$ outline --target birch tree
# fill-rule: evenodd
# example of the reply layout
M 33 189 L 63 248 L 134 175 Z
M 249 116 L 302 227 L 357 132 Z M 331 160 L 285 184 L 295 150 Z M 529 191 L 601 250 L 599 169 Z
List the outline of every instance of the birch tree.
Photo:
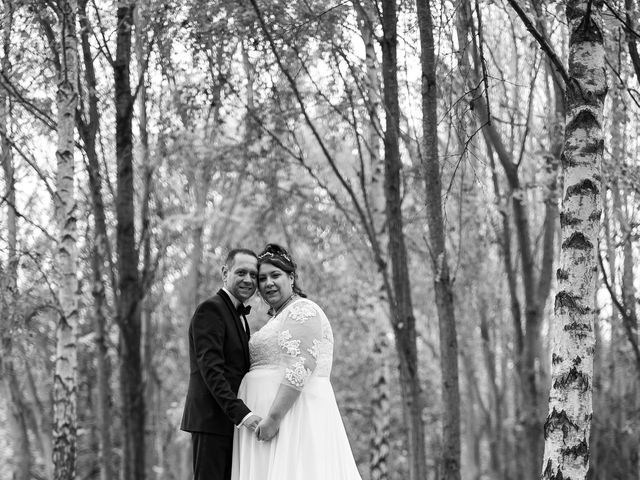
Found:
M 53 433 L 54 443 L 53 450 L 54 480 L 67 480 L 74 479 L 76 474 L 76 444 L 77 356 L 76 329 L 78 320 L 77 241 L 76 223 L 77 207 L 75 195 L 74 140 L 75 115 L 78 100 L 77 89 L 77 44 L 75 24 L 76 20 L 77 4 L 76 0 L 66 0 L 60 3 L 59 17 L 61 52 L 61 67 L 59 75 L 57 97 L 58 119 L 57 123 L 58 141 L 56 153 L 57 167 L 56 185 L 57 191 L 55 201 L 58 230 L 58 267 L 62 278 L 59 289 L 59 315 L 56 332 L 56 349 L 54 383 L 54 418 Z
M 564 179 L 561 215 L 561 239 L 560 267 L 557 272 L 558 287 L 555 299 L 555 320 L 552 330 L 552 359 L 549 410 L 544 429 L 545 444 L 542 478 L 548 480 L 570 479 L 577 480 L 587 478 L 592 405 L 596 268 L 596 252 L 601 213 L 600 200 L 601 182 L 599 168 L 603 151 L 603 105 L 607 90 L 603 41 L 602 0 L 569 0 L 566 9 L 569 30 L 569 68 L 566 88 L 567 100 L 565 140 L 563 157 Z
M 372 437 L 370 443 L 370 475 L 372 480 L 388 480 L 389 476 L 388 467 L 390 419 L 389 396 L 389 369 L 387 357 L 388 353 L 388 342 L 384 333 L 375 338 L 373 344 L 373 353 L 376 364 L 373 383 L 373 392 L 371 401 L 372 413 Z

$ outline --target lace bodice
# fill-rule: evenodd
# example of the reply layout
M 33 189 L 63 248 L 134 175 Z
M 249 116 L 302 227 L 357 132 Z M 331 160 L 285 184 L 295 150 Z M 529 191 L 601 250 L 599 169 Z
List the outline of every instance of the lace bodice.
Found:
M 251 336 L 249 344 L 251 363 L 251 369 L 266 367 L 283 368 L 283 383 L 299 390 L 303 388 L 308 378 L 312 376 L 326 377 L 330 375 L 332 365 L 333 343 L 333 335 L 328 319 L 320 307 L 313 302 L 307 299 L 300 298 L 295 300 L 276 316 L 270 319 L 266 325 Z

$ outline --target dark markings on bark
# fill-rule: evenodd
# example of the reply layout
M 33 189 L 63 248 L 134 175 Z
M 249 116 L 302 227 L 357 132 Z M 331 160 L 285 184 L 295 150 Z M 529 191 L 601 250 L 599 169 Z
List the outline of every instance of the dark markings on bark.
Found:
M 576 43 L 589 42 L 602 44 L 603 40 L 603 34 L 599 27 L 592 19 L 590 15 L 585 15 L 581 9 L 575 8 L 567 7 L 567 19 L 571 20 L 578 17 L 583 17 L 578 27 L 572 30 L 571 34 L 570 43 Z M 596 9 L 595 4 L 602 3 L 594 0 L 594 5 L 592 8 Z
M 579 304 L 576 297 L 567 292 L 563 290 L 558 293 L 555 298 L 555 309 L 562 308 L 566 308 L 570 310 L 576 311 L 581 314 L 586 314 L 590 312 L 590 308 Z M 566 325 L 565 330 L 570 329 Z
M 588 142 L 581 147 L 580 153 L 584 155 L 590 155 L 599 154 L 603 152 L 604 148 L 604 142 L 603 138 L 593 142 Z
M 591 161 L 590 157 L 585 155 L 584 148 L 580 147 L 575 147 L 565 146 L 565 150 L 561 156 L 561 160 L 562 164 L 565 168 L 572 167 L 589 165 Z M 578 155 L 574 155 L 577 151 Z
M 588 218 L 589 221 L 595 221 L 599 222 L 601 217 L 602 211 L 601 209 L 597 209 L 593 211 Z
M 586 323 L 571 322 L 573 323 L 566 325 L 562 328 L 566 331 L 571 331 L 590 332 L 592 329 L 590 325 Z
M 561 363 L 563 361 L 563 357 L 560 356 L 554 353 L 552 355 L 552 364 L 556 365 L 557 364 Z
M 563 440 L 566 440 L 570 427 L 578 431 L 580 427 L 570 420 L 564 410 L 559 412 L 554 408 L 547 418 L 544 425 L 544 436 L 546 440 L 550 433 L 556 430 L 561 429 L 563 433 Z
M 571 456 L 575 459 L 582 457 L 585 466 L 588 462 L 589 458 L 589 448 L 587 443 L 584 438 L 576 445 L 575 445 L 561 449 L 562 456 Z
M 583 221 L 567 212 L 561 212 L 560 215 L 560 222 L 562 227 L 575 225 L 579 224 Z
M 568 151 L 572 153 L 574 152 L 578 152 L 580 156 L 585 159 L 581 162 L 574 162 L 574 165 L 580 164 L 589 164 L 591 161 L 588 156 L 591 155 L 598 155 L 602 153 L 604 148 L 604 144 L 602 139 L 595 141 L 586 141 L 578 146 L 568 148 Z M 585 133 L 590 134 L 589 131 Z M 602 128 L 599 125 L 598 128 Z
M 579 370 L 574 366 L 567 373 L 560 376 L 556 379 L 553 385 L 553 388 L 566 388 L 570 385 L 574 385 L 578 388 L 583 392 L 586 392 L 589 388 L 590 383 L 588 378 L 583 372 Z
M 546 480 L 568 480 L 563 477 L 562 472 L 558 470 L 556 474 L 553 473 L 553 469 L 551 459 L 549 459 L 543 473 L 543 479 Z
M 594 113 L 590 110 L 586 109 L 582 109 L 576 116 L 571 119 L 567 125 L 566 130 L 566 135 L 569 136 L 574 130 L 578 129 L 585 130 L 598 129 L 600 128 L 600 124 Z
M 581 364 L 582 362 L 582 358 L 579 356 L 578 356 L 573 359 L 573 364 L 576 365 L 576 366 Z
M 582 232 L 574 232 L 568 239 L 563 242 L 562 248 L 570 248 L 580 250 L 589 250 L 593 249 L 593 244 L 586 237 Z
M 559 268 L 556 273 L 556 277 L 558 281 L 563 280 L 568 280 L 569 278 L 569 274 L 566 270 L 562 269 Z
M 590 179 L 586 179 L 576 184 L 572 185 L 568 187 L 566 193 L 565 200 L 572 196 L 577 195 L 596 195 L 599 193 L 599 189 L 597 185 Z

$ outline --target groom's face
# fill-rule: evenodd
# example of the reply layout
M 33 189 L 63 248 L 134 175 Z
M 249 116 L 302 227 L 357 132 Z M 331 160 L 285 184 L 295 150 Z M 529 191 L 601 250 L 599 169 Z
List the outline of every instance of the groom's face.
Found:
M 257 259 L 250 255 L 242 253 L 238 253 L 229 264 L 231 265 L 225 265 L 222 270 L 223 274 L 224 286 L 239 300 L 244 302 L 250 298 L 255 292 L 257 284 Z

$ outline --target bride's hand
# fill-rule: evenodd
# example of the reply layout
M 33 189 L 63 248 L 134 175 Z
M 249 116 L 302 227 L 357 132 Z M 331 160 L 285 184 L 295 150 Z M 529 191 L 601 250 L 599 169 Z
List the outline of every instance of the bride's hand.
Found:
M 256 428 L 255 432 L 258 440 L 263 441 L 268 441 L 272 439 L 277 433 L 279 429 L 279 422 L 268 416 L 260 422 Z

